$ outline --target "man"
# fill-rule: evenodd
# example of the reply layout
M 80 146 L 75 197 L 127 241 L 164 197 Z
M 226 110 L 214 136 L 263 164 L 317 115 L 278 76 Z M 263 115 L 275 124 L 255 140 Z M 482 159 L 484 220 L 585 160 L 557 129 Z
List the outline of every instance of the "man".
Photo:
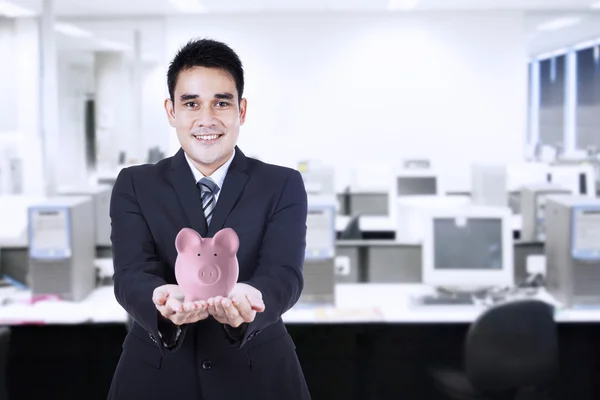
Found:
M 246 118 L 247 102 L 243 97 L 244 80 L 242 65 L 237 55 L 227 45 L 211 40 L 190 41 L 179 51 L 170 65 L 167 78 L 170 98 L 164 103 L 169 122 L 176 130 L 182 148 L 173 156 L 155 164 L 126 168 L 119 174 L 113 190 L 110 209 L 116 298 L 135 321 L 126 338 L 108 399 L 244 400 L 305 400 L 310 398 L 293 343 L 280 317 L 297 302 L 303 287 L 302 269 L 306 239 L 307 197 L 301 176 L 297 171 L 268 164 L 246 157 L 236 145 L 240 127 Z M 191 227 L 204 237 L 211 237 L 222 228 L 229 227 L 235 230 L 239 238 L 239 281 L 228 298 L 216 297 L 205 302 L 185 303 L 173 273 L 176 256 L 175 237 L 183 227 Z

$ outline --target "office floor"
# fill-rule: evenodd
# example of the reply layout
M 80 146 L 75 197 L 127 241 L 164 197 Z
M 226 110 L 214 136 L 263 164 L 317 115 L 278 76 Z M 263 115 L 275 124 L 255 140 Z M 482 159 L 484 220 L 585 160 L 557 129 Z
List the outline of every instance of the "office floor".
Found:
M 433 399 L 427 368 L 432 365 L 460 363 L 461 345 L 467 325 L 384 325 L 290 325 L 288 329 L 294 338 L 311 392 L 313 400 L 347 399 L 366 400 L 411 399 Z M 14 328 L 8 363 L 8 386 L 11 400 L 28 400 L 38 398 L 104 400 L 121 350 L 121 345 L 126 332 L 122 325 L 103 325 L 57 326 L 23 326 Z M 590 400 L 600 398 L 600 325 L 566 324 L 560 326 L 562 376 L 557 386 L 558 393 L 557 400 Z

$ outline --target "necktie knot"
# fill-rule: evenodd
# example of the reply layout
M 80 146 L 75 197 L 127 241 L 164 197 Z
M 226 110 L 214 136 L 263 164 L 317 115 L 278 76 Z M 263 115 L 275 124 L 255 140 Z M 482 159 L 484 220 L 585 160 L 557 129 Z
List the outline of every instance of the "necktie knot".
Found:
M 202 192 L 209 192 L 213 195 L 216 195 L 219 191 L 220 189 L 218 185 L 211 179 L 207 177 L 203 177 L 198 183 L 198 187 L 199 186 Z

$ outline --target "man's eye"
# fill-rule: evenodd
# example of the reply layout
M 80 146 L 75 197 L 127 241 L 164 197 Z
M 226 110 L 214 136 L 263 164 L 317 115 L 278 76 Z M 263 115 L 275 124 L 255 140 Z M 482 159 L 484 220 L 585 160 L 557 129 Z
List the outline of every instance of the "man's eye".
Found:
M 198 105 L 194 102 L 190 102 L 183 104 L 187 107 L 192 107 L 192 108 L 197 106 Z
M 217 102 L 217 106 L 220 107 L 225 107 L 229 105 L 229 103 L 225 102 Z

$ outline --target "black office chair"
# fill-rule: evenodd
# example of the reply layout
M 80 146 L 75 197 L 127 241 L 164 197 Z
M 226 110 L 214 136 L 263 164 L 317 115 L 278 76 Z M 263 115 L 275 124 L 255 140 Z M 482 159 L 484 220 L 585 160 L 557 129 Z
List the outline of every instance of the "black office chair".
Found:
M 455 400 L 545 400 L 550 398 L 551 388 L 558 374 L 558 336 L 552 306 L 537 300 L 519 300 L 496 305 L 485 311 L 471 326 L 467 334 L 464 352 L 464 370 L 435 369 L 432 373 L 438 391 Z
M 11 331 L 9 327 L 0 327 L 0 400 L 7 400 L 8 398 L 7 383 L 8 379 L 7 368 L 6 369 L 7 363 L 9 346 L 10 338 Z

